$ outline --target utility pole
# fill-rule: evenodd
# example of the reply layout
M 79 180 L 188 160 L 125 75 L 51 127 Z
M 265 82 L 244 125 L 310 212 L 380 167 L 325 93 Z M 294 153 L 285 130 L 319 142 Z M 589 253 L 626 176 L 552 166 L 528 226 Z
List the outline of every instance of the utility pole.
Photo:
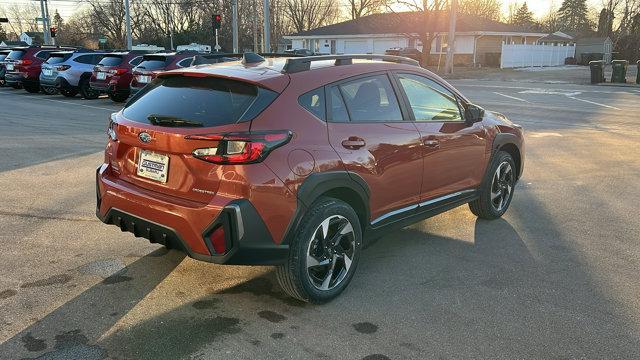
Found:
M 40 2 L 41 8 L 43 29 L 44 39 L 45 44 L 50 44 L 49 31 L 48 27 L 47 26 L 47 20 L 44 2 L 44 0 L 40 0 Z
M 55 45 L 55 38 L 51 36 L 51 26 L 52 26 L 50 17 L 49 12 L 48 5 L 48 1 L 46 0 L 44 0 L 45 10 L 46 17 L 46 21 L 47 25 L 46 26 L 46 30 L 47 30 L 50 43 L 48 44 L 52 45 Z
M 167 15 L 167 19 L 169 28 L 169 33 L 168 33 L 170 41 L 170 48 L 173 52 L 174 48 L 174 43 L 173 39 L 174 35 L 173 30 L 173 25 L 171 11 L 168 7 Z
M 130 11 L 129 0 L 124 0 L 125 10 L 125 15 L 126 33 L 127 49 L 130 50 L 132 49 L 132 37 L 131 24 Z
M 268 53 L 271 52 L 270 33 L 270 17 L 269 4 L 269 0 L 263 0 L 264 16 L 264 52 Z
M 236 0 L 232 0 L 232 36 L 233 52 L 235 53 L 239 53 L 238 38 L 238 1 Z
M 450 17 L 450 24 L 448 36 L 447 40 L 448 44 L 447 55 L 446 59 L 445 72 L 447 74 L 452 74 L 454 66 L 455 40 L 456 25 L 457 15 L 457 0 L 451 0 Z
M 258 16 L 256 2 L 259 0 L 252 0 L 253 23 L 253 44 L 254 42 L 253 49 L 254 53 L 258 53 L 259 49 L 258 38 Z

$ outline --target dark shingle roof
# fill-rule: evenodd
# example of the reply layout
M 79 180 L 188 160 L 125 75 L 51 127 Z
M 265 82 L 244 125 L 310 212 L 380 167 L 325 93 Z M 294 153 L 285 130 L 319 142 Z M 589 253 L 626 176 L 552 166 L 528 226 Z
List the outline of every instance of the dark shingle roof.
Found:
M 432 14 L 426 22 L 423 12 L 408 12 L 375 14 L 364 17 L 293 34 L 293 36 L 351 35 L 372 34 L 403 34 L 427 32 L 448 32 L 449 24 L 449 17 L 447 12 L 440 11 Z M 463 15 L 459 15 L 457 19 L 457 32 L 472 32 L 476 31 L 495 32 L 533 32 L 519 27 L 487 19 Z

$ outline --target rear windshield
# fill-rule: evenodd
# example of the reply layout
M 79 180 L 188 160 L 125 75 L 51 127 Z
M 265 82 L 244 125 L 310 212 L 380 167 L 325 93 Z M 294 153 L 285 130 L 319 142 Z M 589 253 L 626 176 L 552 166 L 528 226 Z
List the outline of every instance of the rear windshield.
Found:
M 123 114 L 128 120 L 162 126 L 183 127 L 210 127 L 229 124 L 252 119 L 275 99 L 277 93 L 242 82 L 210 77 L 199 77 L 172 76 L 157 78 L 132 99 L 123 110 Z
M 137 66 L 138 69 L 149 70 L 156 70 L 163 69 L 166 65 L 166 57 L 145 57 L 142 62 L 138 65 Z
M 71 54 L 51 54 L 49 58 L 47 59 L 46 63 L 49 64 L 56 64 L 61 63 L 67 60 L 71 57 Z
M 108 66 L 116 66 L 121 64 L 123 60 L 123 56 L 115 55 L 106 55 L 99 63 L 99 65 Z
M 0 61 L 4 60 L 7 56 L 8 54 L 3 53 L 1 54 L 0 55 Z
M 23 57 L 26 52 L 27 51 L 19 50 L 12 50 L 6 58 L 8 60 L 19 60 Z

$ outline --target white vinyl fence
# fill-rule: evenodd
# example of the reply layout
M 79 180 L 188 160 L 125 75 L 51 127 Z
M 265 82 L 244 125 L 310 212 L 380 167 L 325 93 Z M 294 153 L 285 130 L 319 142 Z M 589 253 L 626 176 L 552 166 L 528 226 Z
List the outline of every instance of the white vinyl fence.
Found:
M 565 65 L 566 58 L 575 56 L 575 46 L 532 45 L 510 45 L 502 44 L 501 68 L 534 67 Z

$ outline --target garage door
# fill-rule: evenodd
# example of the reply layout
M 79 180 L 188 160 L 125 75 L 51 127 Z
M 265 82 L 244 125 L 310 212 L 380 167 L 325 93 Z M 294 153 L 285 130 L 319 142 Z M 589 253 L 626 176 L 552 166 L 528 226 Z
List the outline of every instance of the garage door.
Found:
M 386 50 L 391 48 L 398 47 L 399 47 L 399 40 L 395 39 L 396 40 L 374 40 L 374 54 L 384 54 Z
M 346 40 L 345 42 L 345 46 L 344 53 L 347 54 L 365 54 L 370 52 L 367 42 L 367 40 Z

